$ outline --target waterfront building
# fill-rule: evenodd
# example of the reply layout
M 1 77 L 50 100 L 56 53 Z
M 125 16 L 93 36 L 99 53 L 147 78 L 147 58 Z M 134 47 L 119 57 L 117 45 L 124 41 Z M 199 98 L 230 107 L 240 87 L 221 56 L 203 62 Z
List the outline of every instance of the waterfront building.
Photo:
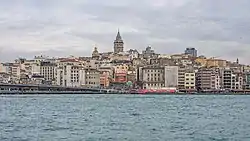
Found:
M 68 63 L 67 65 L 61 66 L 57 68 L 56 79 L 56 84 L 61 86 L 72 87 L 79 87 L 85 85 L 86 82 L 85 77 L 85 69 L 81 66 L 77 66 L 73 64 Z
M 113 78 L 114 70 L 112 65 L 110 64 L 103 64 L 99 67 L 100 75 L 100 86 L 103 87 L 109 87 L 111 82 L 112 82 Z
M 41 70 L 40 72 L 41 67 L 40 66 L 40 62 L 34 62 L 30 64 L 31 66 L 31 75 L 40 75 L 40 74 Z
M 164 69 L 164 79 L 165 83 L 164 87 L 169 88 L 177 88 L 178 86 L 178 66 L 165 66 Z
M 186 72 L 185 75 L 185 80 L 184 87 L 185 85 L 185 90 L 195 90 L 196 88 L 196 76 L 195 72 Z
M 138 85 L 144 89 L 160 89 L 164 87 L 165 85 L 165 76 L 164 72 L 165 67 L 164 66 L 154 65 L 147 65 L 149 66 L 139 67 L 137 70 L 137 79 L 139 79 L 139 83 Z
M 197 73 L 196 76 L 196 82 L 197 90 L 200 91 L 207 91 L 216 90 L 220 89 L 220 76 L 218 71 L 212 68 L 200 68 Z
M 250 72 L 248 72 L 244 74 L 243 81 L 243 89 L 248 90 L 250 90 Z
M 11 79 L 11 75 L 7 73 L 4 72 L 0 72 L 0 83 L 9 83 Z
M 187 70 L 186 66 L 181 66 L 183 65 L 179 66 L 178 71 L 178 89 L 180 90 L 184 90 L 185 88 L 185 74 Z
M 52 83 L 54 80 L 55 82 L 56 69 L 57 65 L 55 63 L 47 62 L 42 61 L 41 63 L 40 61 L 40 75 L 42 75 L 44 77 L 45 81 Z
M 114 54 L 119 53 L 124 51 L 124 43 L 120 34 L 119 29 L 115 40 L 114 41 L 114 53 L 116 53 Z
M 235 89 L 238 90 L 242 90 L 243 88 L 244 82 L 244 78 L 242 77 L 244 77 L 243 73 L 235 73 L 234 71 L 235 77 L 236 75 L 235 85 Z
M 19 64 L 15 63 L 1 63 L 0 66 L 0 73 L 5 73 L 11 76 L 13 80 L 13 82 L 14 80 L 16 84 L 17 83 L 17 79 L 20 79 L 21 72 L 21 68 Z
M 222 84 L 221 82 L 222 85 L 222 88 L 225 89 L 230 90 L 235 89 L 236 75 L 234 74 L 232 69 L 230 68 L 225 68 L 221 69 Z
M 114 72 L 115 70 L 114 77 L 114 82 L 121 82 L 119 83 L 127 82 L 127 79 L 128 67 L 129 69 L 128 65 L 124 64 L 125 65 L 118 65 L 114 66 Z
M 186 48 L 185 53 L 186 54 L 191 55 L 193 57 L 197 57 L 197 50 L 194 48 Z
M 107 71 L 101 71 L 100 74 L 100 86 L 105 88 L 108 87 L 109 87 L 110 83 L 110 73 Z
M 100 87 L 100 71 L 96 69 L 90 68 L 85 69 L 86 73 L 85 74 L 86 86 L 93 87 Z

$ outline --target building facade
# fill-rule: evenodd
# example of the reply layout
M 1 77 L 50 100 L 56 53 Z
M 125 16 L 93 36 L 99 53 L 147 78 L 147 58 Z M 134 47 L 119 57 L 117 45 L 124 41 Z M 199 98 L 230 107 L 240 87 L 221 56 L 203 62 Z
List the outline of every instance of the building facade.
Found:
M 194 48 L 186 48 L 185 53 L 186 54 L 190 55 L 194 57 L 197 57 L 197 50 Z
M 85 72 L 86 86 L 95 87 L 99 87 L 100 85 L 100 71 L 96 69 L 87 68 L 86 70 L 85 68 L 86 74 Z
M 212 68 L 200 68 L 197 73 L 196 82 L 197 90 L 200 91 L 204 91 L 219 90 L 221 88 L 220 83 L 220 75 L 218 71 Z
M 114 66 L 114 82 L 124 83 L 127 82 L 127 79 L 128 67 L 129 69 L 128 65 L 124 65 L 126 64 L 122 65 L 118 65 Z
M 185 84 L 185 89 L 188 90 L 195 90 L 196 88 L 196 74 L 193 72 L 188 72 L 186 73 L 185 74 L 185 82 L 184 86 Z
M 72 87 L 80 87 L 86 84 L 85 76 L 85 70 L 84 68 L 80 66 L 76 66 L 72 64 L 68 64 L 68 65 L 58 67 L 57 69 L 56 78 L 56 84 L 61 86 Z
M 164 69 L 165 85 L 163 85 L 167 88 L 177 88 L 178 86 L 178 66 L 165 66 Z
M 144 89 L 160 89 L 164 87 L 165 83 L 164 71 L 164 67 L 162 66 L 157 66 L 151 65 L 153 66 L 149 66 L 139 67 L 137 71 L 137 78 L 138 78 L 140 83 L 139 85 Z
M 56 69 L 57 65 L 54 63 L 49 62 L 45 61 L 47 62 L 40 62 L 40 75 L 42 75 L 44 77 L 45 81 L 53 83 L 51 82 L 54 81 L 55 81 Z

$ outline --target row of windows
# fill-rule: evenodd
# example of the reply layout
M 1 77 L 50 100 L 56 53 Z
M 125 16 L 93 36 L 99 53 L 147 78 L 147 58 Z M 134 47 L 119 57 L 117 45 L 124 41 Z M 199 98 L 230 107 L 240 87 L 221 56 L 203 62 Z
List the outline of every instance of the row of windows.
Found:
M 186 81 L 186 85 L 194 85 L 194 83 L 192 81 L 191 83 L 187 82 Z
M 144 70 L 147 72 L 158 72 L 159 73 L 164 71 L 162 70 Z
M 79 82 L 79 80 L 77 79 L 73 80 L 70 81 L 72 82 Z
M 160 73 L 157 74 L 148 74 L 148 77 L 151 75 L 151 77 L 156 76 L 160 76 Z
M 161 83 L 162 84 L 157 83 L 159 84 L 144 84 L 144 87 L 148 86 L 149 87 L 163 87 L 165 85 Z
M 196 76 L 193 74 L 186 74 L 186 76 Z
M 186 77 L 186 81 L 190 81 L 188 80 L 194 81 L 194 78 L 189 78 L 191 79 L 187 78 Z
M 152 79 L 148 78 L 147 81 L 161 81 L 163 79 L 159 78 L 150 78 Z
M 94 77 L 90 76 L 85 78 L 89 79 L 96 79 L 98 77 Z
M 87 82 L 87 84 L 91 84 L 94 85 L 99 83 L 93 82 Z

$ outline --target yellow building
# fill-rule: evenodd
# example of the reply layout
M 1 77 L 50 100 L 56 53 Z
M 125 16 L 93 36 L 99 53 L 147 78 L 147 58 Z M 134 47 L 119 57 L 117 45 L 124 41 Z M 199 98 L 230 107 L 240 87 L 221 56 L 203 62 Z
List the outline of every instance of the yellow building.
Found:
M 185 73 L 185 89 L 188 90 L 194 90 L 196 85 L 195 80 L 195 73 L 191 72 L 192 73 Z
M 211 59 L 202 58 L 198 58 L 194 61 L 197 63 L 201 64 L 201 66 L 208 67 L 226 67 L 227 65 L 227 61 L 225 60 L 219 59 L 209 58 Z
M 206 58 L 198 58 L 194 61 L 197 63 L 201 64 L 201 66 L 206 66 L 207 60 Z
M 206 66 L 209 67 L 226 67 L 227 65 L 227 61 L 226 60 L 218 59 L 207 59 Z

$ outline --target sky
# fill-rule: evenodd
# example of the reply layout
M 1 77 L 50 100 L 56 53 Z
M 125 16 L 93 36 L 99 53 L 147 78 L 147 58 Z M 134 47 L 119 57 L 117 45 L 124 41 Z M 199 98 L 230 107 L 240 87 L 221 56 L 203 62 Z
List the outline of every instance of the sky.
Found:
M 13 60 L 19 57 L 33 58 L 35 55 L 60 56 L 90 56 L 95 44 L 100 52 L 113 51 L 113 44 L 118 28 L 125 43 L 125 50 L 134 49 L 141 51 L 150 45 L 157 53 L 171 54 L 176 53 L 183 53 L 186 47 L 195 47 L 198 51 L 199 55 L 204 55 L 210 57 L 215 57 L 227 59 L 234 61 L 239 58 L 240 62 L 250 64 L 250 2 L 249 0 L 0 0 L 0 62 Z

